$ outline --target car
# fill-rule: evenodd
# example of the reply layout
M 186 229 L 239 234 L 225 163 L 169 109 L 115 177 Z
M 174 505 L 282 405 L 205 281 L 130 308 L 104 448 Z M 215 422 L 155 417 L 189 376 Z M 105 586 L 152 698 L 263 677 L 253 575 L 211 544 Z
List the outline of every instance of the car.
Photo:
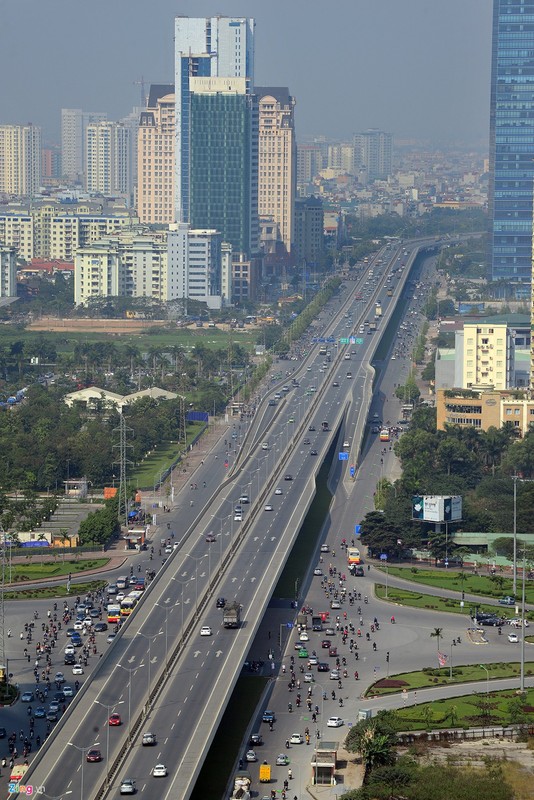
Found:
M 316 666 L 318 663 L 318 657 L 313 655 L 309 657 L 308 664 L 310 666 Z
M 34 693 L 31 691 L 27 691 L 22 693 L 21 698 L 21 702 L 29 703 L 34 701 Z
M 100 749 L 90 749 L 87 753 L 86 757 L 86 761 L 91 763 L 98 762 L 102 761 L 102 755 Z
M 321 643 L 321 647 L 324 649 L 329 649 L 331 645 L 331 642 L 328 640 L 323 640 Z
M 166 766 L 163 764 L 156 764 L 153 769 L 152 772 L 152 776 L 155 777 L 166 777 L 168 773 L 167 770 Z
M 330 647 L 329 650 L 329 656 L 332 657 L 337 657 L 338 653 L 337 651 L 337 647 Z
M 64 684 L 63 687 L 63 693 L 65 697 L 66 698 L 70 698 L 74 696 L 74 690 L 70 685 Z
M 59 691 L 54 694 L 53 701 L 61 704 L 65 702 L 66 698 L 65 694 L 63 691 Z
M 293 733 L 290 738 L 290 744 L 301 744 L 305 741 L 304 740 L 303 736 L 299 733 Z
M 70 643 L 65 646 L 64 655 L 73 655 L 75 654 L 75 650 L 74 646 Z
M 250 763 L 258 761 L 257 756 L 254 750 L 251 749 L 246 752 L 245 756 L 245 760 Z
M 288 756 L 284 754 L 279 754 L 276 758 L 276 762 L 275 762 L 277 766 L 287 766 L 290 762 L 290 760 Z
M 284 476 L 284 480 L 287 481 L 291 481 L 293 480 L 293 476 L 289 473 L 288 473 Z
M 332 669 L 330 672 L 330 679 L 333 680 L 339 680 L 340 678 L 340 673 L 338 669 Z
M 315 426 L 311 425 L 310 425 L 308 429 L 309 432 L 315 432 L 316 430 Z
M 309 445 L 311 444 L 311 440 L 310 439 L 306 437 L 303 441 L 303 445 Z
M 321 568 L 315 568 L 313 572 L 314 576 L 322 576 L 323 574 L 323 572 Z
M 335 634 L 335 629 L 330 627 L 327 627 L 324 632 L 327 636 L 334 636 Z
M 262 722 L 271 723 L 271 722 L 275 723 L 275 712 L 271 710 L 268 709 L 263 712 L 262 718 Z
M 238 521 L 238 522 L 242 521 L 242 515 L 241 513 L 239 513 L 234 514 L 234 521 Z
M 200 636 L 211 636 L 212 634 L 212 630 L 210 626 L 202 626 L 201 630 L 200 631 Z
M 58 712 L 51 709 L 49 709 L 46 713 L 46 720 L 49 722 L 57 722 L 58 718 Z
M 529 627 L 529 623 L 528 620 L 521 620 L 521 618 L 514 618 L 509 620 L 508 624 L 512 626 L 512 627 L 521 628 L 524 624 L 524 627 Z
M 116 637 L 116 633 L 110 632 L 112 633 L 109 633 L 106 639 L 107 643 L 112 643 Z
M 119 591 L 116 596 L 116 598 L 117 602 L 121 602 L 125 597 L 125 592 L 123 591 Z
M 307 672 L 303 674 L 303 681 L 307 683 L 310 683 L 314 681 L 314 678 L 312 673 L 311 672 Z
M 173 551 L 173 549 L 171 545 L 165 546 L 164 553 L 168 555 L 172 553 Z
M 299 635 L 300 642 L 301 641 L 305 642 L 309 641 L 309 636 L 307 632 L 305 631 L 301 631 Z
M 340 727 L 344 725 L 344 722 L 342 718 L 335 716 L 328 718 L 327 725 L 327 727 L 333 727 L 335 728 Z
M 94 629 L 95 632 L 103 632 L 107 630 L 108 629 L 108 625 L 106 622 L 100 621 L 95 624 Z
M 518 643 L 519 641 L 518 635 L 514 633 L 510 633 L 509 635 L 508 633 L 508 641 L 511 643 Z
M 136 794 L 136 784 L 134 780 L 129 778 L 126 778 L 121 781 L 120 788 L 120 795 L 129 794 Z
M 101 612 L 99 608 L 91 608 L 89 612 L 89 617 L 93 619 L 100 617 Z
M 277 495 L 282 495 L 283 493 L 282 489 L 279 487 L 278 486 L 275 490 L 274 494 Z
M 75 632 L 74 628 L 71 627 L 66 630 L 66 634 L 69 638 L 73 636 L 75 633 Z
M 110 715 L 109 720 L 109 725 L 112 726 L 120 726 L 122 723 L 121 716 L 117 713 L 115 712 Z
M 291 416 L 290 418 L 289 416 L 288 423 L 294 423 L 295 421 L 293 416 Z
M 80 635 L 76 632 L 71 636 L 71 643 L 72 643 L 74 647 L 82 647 L 83 645 L 83 641 Z
M 324 543 L 323 543 L 320 548 L 320 550 L 322 553 L 326 553 L 330 552 L 330 548 L 328 544 Z
M 331 609 L 340 609 L 341 607 L 341 605 L 339 601 L 337 600 L 332 600 L 330 604 Z
M 57 683 L 63 683 L 65 682 L 65 678 L 63 672 L 57 672 L 54 677 L 54 682 Z
M 303 646 L 299 640 L 296 640 L 294 644 L 294 648 L 295 650 L 299 650 L 302 649 Z
M 264 508 L 265 511 L 273 511 L 273 506 L 270 504 L 266 504 Z
M 34 710 L 34 714 L 35 718 L 45 718 L 46 716 L 46 710 L 43 706 L 39 706 Z
M 81 664 L 77 664 L 73 665 L 72 670 L 72 674 L 75 675 L 82 675 L 84 674 L 84 670 Z
M 251 747 L 264 745 L 263 744 L 263 739 L 261 734 L 259 733 L 253 733 L 250 737 L 249 743 Z
M 497 627 L 502 624 L 502 620 L 500 618 L 487 616 L 489 617 L 483 617 L 478 619 L 478 624 L 484 626 Z
M 118 587 L 114 584 L 110 584 L 109 586 L 108 584 L 107 591 L 106 589 L 108 595 L 116 595 L 118 591 Z
M 334 381 L 332 385 L 334 389 L 335 388 L 338 388 L 340 384 L 339 383 L 338 381 Z
M 206 535 L 205 540 L 208 543 L 213 543 L 217 541 L 217 537 L 212 533 L 210 533 Z
M 498 600 L 500 605 L 506 605 L 511 606 L 516 604 L 516 600 L 515 597 L 511 596 L 506 596 Z
M 376 426 L 373 426 L 371 429 L 371 434 L 378 434 L 380 429 Z
M 157 739 L 156 735 L 152 732 L 145 732 L 142 737 L 142 746 L 153 746 L 157 744 Z
M 216 601 L 216 608 L 220 609 L 225 607 L 226 602 L 224 597 L 218 597 Z
M 306 648 L 302 647 L 299 645 L 300 648 L 298 654 L 298 658 L 308 658 L 308 651 Z

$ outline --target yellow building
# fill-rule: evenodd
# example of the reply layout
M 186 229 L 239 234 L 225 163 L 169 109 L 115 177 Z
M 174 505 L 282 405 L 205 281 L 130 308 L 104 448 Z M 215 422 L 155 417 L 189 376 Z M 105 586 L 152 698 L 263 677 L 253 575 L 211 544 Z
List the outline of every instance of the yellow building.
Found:
M 138 135 L 138 158 L 137 205 L 139 218 L 142 223 L 157 224 L 171 224 L 174 220 L 174 160 L 175 138 L 175 100 L 174 87 L 170 85 L 151 85 L 147 109 L 141 113 Z
M 258 212 L 260 217 L 265 217 L 277 224 L 279 240 L 284 244 L 287 253 L 291 252 L 294 239 L 294 204 L 296 189 L 296 145 L 294 125 L 294 111 L 295 101 L 286 87 L 257 87 L 255 91 L 258 98 L 259 120 L 258 165 Z
M 476 387 L 492 387 L 499 390 L 504 390 L 513 384 L 514 363 L 513 352 L 514 354 L 512 332 L 508 329 L 506 324 L 495 324 L 465 323 L 463 331 L 463 367 L 462 386 L 467 388 Z
M 13 125 L 0 125 L 0 193 L 20 197 L 30 197 L 35 195 L 39 192 L 41 183 L 41 129 L 31 123 L 25 126 Z
M 450 389 L 438 389 L 436 393 L 437 425 L 437 430 L 444 430 L 446 425 L 458 425 L 462 427 L 473 427 L 478 430 L 486 431 L 491 427 L 501 428 L 505 423 L 511 423 L 517 431 L 518 436 L 524 436 L 534 422 L 534 401 L 529 392 L 505 391 Z

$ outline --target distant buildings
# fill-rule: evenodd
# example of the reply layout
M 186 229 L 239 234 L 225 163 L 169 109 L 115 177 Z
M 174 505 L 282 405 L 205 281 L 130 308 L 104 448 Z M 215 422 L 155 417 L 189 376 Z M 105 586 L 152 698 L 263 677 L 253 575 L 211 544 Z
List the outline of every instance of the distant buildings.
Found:
M 324 254 L 324 214 L 322 201 L 314 196 L 306 199 L 298 199 L 295 204 L 295 244 L 294 253 L 297 266 L 318 266 Z
M 356 133 L 353 138 L 354 156 L 354 172 L 363 183 L 370 181 L 387 179 L 392 174 L 392 134 L 375 129 L 370 129 L 362 133 Z
M 151 85 L 147 108 L 141 112 L 138 134 L 138 167 L 137 190 L 137 207 L 140 222 L 161 225 L 167 225 L 174 222 L 174 157 L 175 135 L 175 97 L 173 85 Z
M 532 47 L 534 24 L 534 5 L 531 0 L 493 0 L 492 58 L 490 108 L 490 169 L 489 202 L 490 229 L 489 234 L 489 279 L 514 285 L 516 297 L 529 297 L 532 275 L 534 151 L 534 56 Z
M 88 125 L 107 121 L 107 114 L 103 112 L 86 112 L 81 109 L 61 109 L 61 144 L 62 162 L 61 173 L 64 178 L 72 183 L 83 181 L 85 168 L 84 157 L 86 149 L 86 133 Z
M 17 297 L 17 292 L 16 275 L 17 259 L 16 248 L 5 246 L 0 243 L 0 298 L 11 297 Z
M 41 181 L 41 129 L 33 124 L 23 125 L 0 125 L 0 193 L 20 197 L 33 197 L 40 191 Z
M 117 195 L 125 196 L 129 200 L 132 190 L 131 133 L 130 127 L 121 123 L 106 121 L 87 125 L 85 140 L 85 150 L 86 188 L 88 192 L 102 194 L 106 196 Z

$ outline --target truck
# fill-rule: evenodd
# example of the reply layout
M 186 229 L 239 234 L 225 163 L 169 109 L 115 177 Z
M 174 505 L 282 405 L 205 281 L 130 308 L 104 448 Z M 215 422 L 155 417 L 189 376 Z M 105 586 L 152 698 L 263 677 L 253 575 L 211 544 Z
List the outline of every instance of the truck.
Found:
M 300 631 L 305 630 L 307 630 L 308 624 L 308 616 L 305 614 L 300 614 L 298 615 L 297 616 L 297 627 Z
M 234 788 L 231 796 L 231 800 L 250 800 L 250 788 L 252 781 L 251 774 L 246 771 L 239 771 L 234 778 Z
M 312 630 L 320 632 L 323 629 L 322 620 L 321 616 L 312 616 Z
M 322 431 L 327 432 L 329 431 L 329 425 L 328 421 L 323 421 L 321 424 Z
M 371 334 L 377 330 L 377 326 L 376 322 L 370 322 L 368 329 L 368 333 Z
M 226 628 L 238 628 L 240 625 L 240 620 L 241 608 L 240 603 L 234 602 L 232 603 L 227 603 L 224 608 L 223 617 L 223 626 Z
M 259 777 L 260 783 L 269 783 L 271 780 L 271 765 L 265 762 L 260 765 L 259 773 Z
M 382 315 L 382 311 L 381 304 L 378 300 L 375 304 L 375 319 L 379 319 Z

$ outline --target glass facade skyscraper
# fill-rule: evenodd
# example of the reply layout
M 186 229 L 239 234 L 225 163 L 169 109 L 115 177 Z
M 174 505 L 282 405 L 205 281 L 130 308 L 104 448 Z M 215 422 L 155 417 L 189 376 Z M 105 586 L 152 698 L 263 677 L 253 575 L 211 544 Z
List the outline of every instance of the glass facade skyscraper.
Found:
M 504 281 L 514 285 L 516 296 L 529 296 L 532 270 L 534 169 L 534 3 L 530 0 L 494 0 L 493 14 L 490 116 L 489 255 L 489 279 L 495 281 Z

